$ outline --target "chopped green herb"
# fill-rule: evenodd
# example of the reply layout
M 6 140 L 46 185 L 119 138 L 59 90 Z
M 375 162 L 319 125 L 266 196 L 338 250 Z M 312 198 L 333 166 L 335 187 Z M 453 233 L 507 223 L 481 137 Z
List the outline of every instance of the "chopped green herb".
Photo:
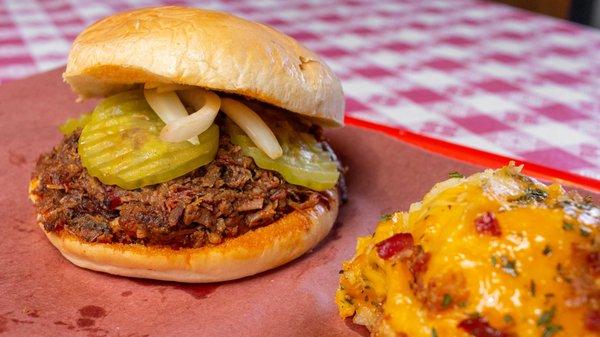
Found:
M 434 328 L 432 328 L 431 331 L 431 337 L 438 337 L 438 334 L 436 329 Z
M 542 335 L 542 337 L 551 337 L 563 329 L 562 326 L 558 325 L 550 325 L 546 326 Z
M 546 245 L 543 250 L 542 253 L 547 256 L 551 254 L 552 252 L 552 250 L 550 246 L 548 245 Z
M 534 280 L 530 280 L 530 292 L 532 296 L 536 296 L 536 284 Z
M 548 195 L 546 191 L 536 188 L 531 188 L 526 190 L 526 194 L 527 194 L 529 198 L 539 202 L 544 201 L 547 197 Z
M 563 222 L 563 227 L 562 225 L 563 230 L 569 231 L 573 230 L 573 224 L 565 222 L 564 224 Z
M 509 314 L 505 314 L 503 317 L 504 322 L 508 324 L 513 323 L 514 321 L 513 317 Z
M 516 269 L 516 261 L 514 260 L 510 260 L 504 257 L 503 256 L 503 260 L 504 262 L 502 268 L 503 271 L 508 274 L 514 277 L 518 276 L 518 273 Z
M 523 194 L 516 199 L 516 201 L 525 203 L 534 201 L 538 202 L 542 202 L 546 199 L 548 195 L 547 192 L 541 189 L 537 188 L 527 188 Z
M 465 308 L 467 306 L 467 302 L 466 301 L 462 301 L 458 303 L 458 306 L 461 308 Z
M 390 214 L 385 214 L 381 216 L 380 217 L 380 221 L 388 221 L 392 219 L 393 215 L 393 213 L 388 213 Z
M 499 261 L 503 271 L 508 274 L 515 277 L 519 275 L 516 268 L 516 262 L 517 261 L 508 259 L 508 257 L 504 256 L 500 256 L 500 261 L 497 260 L 499 259 L 495 256 L 493 255 L 490 257 L 492 266 L 496 267 Z
M 450 177 L 448 178 L 464 178 L 464 175 L 456 171 L 453 171 L 449 172 L 448 176 Z
M 550 310 L 543 311 L 538 320 L 537 323 L 538 326 L 545 325 L 547 325 L 551 323 L 555 314 L 556 308 L 554 305 Z
M 580 228 L 580 235 L 584 237 L 588 237 L 591 233 L 588 231 L 582 228 Z
M 85 127 L 91 119 L 91 113 L 86 113 L 77 118 L 70 118 L 66 120 L 63 124 L 59 126 L 59 130 L 63 135 L 68 136 L 78 129 Z
M 443 297 L 442 306 L 443 308 L 447 308 L 448 306 L 452 304 L 453 299 L 452 298 L 449 294 L 445 293 Z

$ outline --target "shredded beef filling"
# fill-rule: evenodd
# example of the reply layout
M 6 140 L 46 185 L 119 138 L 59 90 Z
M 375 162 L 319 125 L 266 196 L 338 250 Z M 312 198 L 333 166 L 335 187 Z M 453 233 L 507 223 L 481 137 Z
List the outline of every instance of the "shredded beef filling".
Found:
M 296 209 L 310 208 L 320 202 L 327 202 L 327 195 L 303 187 L 289 184 L 276 172 L 261 169 L 256 166 L 252 158 L 243 155 L 239 147 L 231 143 L 228 136 L 222 133 L 218 153 L 213 162 L 186 175 L 167 182 L 130 191 L 114 186 L 108 186 L 91 176 L 82 165 L 77 150 L 80 132 L 76 132 L 61 141 L 51 152 L 40 157 L 33 174 L 40 182 L 33 194 L 39 197 L 36 207 L 46 230 L 57 232 L 65 230 L 88 242 L 118 243 L 138 243 L 146 245 L 181 247 L 200 247 L 210 244 L 220 244 L 224 239 L 238 236 L 256 228 L 270 224 Z

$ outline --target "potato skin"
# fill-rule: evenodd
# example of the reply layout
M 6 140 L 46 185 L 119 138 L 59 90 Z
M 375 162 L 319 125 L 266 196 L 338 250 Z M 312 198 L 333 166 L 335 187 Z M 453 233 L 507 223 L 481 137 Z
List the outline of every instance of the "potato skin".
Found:
M 408 212 L 399 212 L 384 216 L 371 236 L 359 238 L 355 256 L 343 264 L 336 300 L 342 317 L 353 317 L 354 323 L 366 325 L 374 336 L 406 335 L 415 337 L 446 336 L 476 336 L 476 328 L 487 328 L 496 336 L 539 336 L 543 334 L 561 336 L 596 336 L 600 299 L 598 257 L 600 250 L 598 227 L 600 223 L 600 209 L 576 194 L 566 192 L 558 185 L 547 186 L 520 174 L 520 168 L 511 165 L 498 170 L 487 170 L 467 178 L 453 178 L 438 184 L 418 203 L 413 204 Z M 400 233 L 410 234 L 414 241 L 412 248 L 405 248 L 390 256 L 389 250 L 381 251 L 384 243 Z

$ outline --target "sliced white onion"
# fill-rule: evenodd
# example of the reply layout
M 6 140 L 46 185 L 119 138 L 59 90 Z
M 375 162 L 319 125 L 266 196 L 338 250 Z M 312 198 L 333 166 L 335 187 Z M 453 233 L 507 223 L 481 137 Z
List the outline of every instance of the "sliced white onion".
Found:
M 162 140 L 172 142 L 179 142 L 200 134 L 207 130 L 212 124 L 220 108 L 221 101 L 218 95 L 208 90 L 197 88 L 186 90 L 179 92 L 179 95 L 186 104 L 192 107 L 197 111 L 187 116 L 180 118 L 167 124 L 161 131 L 160 136 Z
M 255 144 L 259 148 L 265 152 L 271 159 L 276 159 L 282 156 L 283 151 L 275 136 L 271 130 L 261 118 L 251 109 L 242 103 L 229 98 L 223 98 L 221 101 L 221 110 L 239 126 L 249 137 Z
M 172 91 L 168 92 L 159 93 L 154 89 L 145 89 L 144 94 L 146 100 L 150 106 L 157 114 L 165 124 L 168 124 L 189 115 L 176 93 Z M 199 142 L 196 136 L 195 136 L 187 140 L 194 145 L 199 144 Z

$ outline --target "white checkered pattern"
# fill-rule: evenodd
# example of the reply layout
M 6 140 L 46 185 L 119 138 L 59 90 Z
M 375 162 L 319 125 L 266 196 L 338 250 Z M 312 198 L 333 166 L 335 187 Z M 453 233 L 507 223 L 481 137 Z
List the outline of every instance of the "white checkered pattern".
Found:
M 0 0 L 0 83 L 63 65 L 72 40 L 85 26 L 102 17 L 131 8 L 170 3 L 182 4 L 229 11 L 250 19 L 269 24 L 294 37 L 323 56 L 342 79 L 347 97 L 347 115 L 391 126 L 405 128 L 449 141 L 600 179 L 600 32 L 496 4 L 473 0 L 341 1 L 192 1 L 116 0 L 100 1 L 52 0 Z

